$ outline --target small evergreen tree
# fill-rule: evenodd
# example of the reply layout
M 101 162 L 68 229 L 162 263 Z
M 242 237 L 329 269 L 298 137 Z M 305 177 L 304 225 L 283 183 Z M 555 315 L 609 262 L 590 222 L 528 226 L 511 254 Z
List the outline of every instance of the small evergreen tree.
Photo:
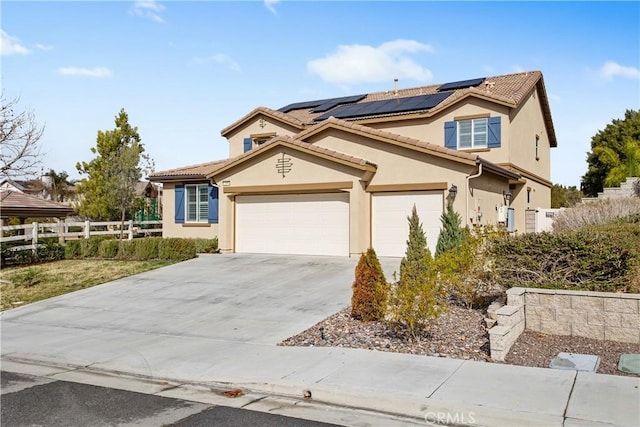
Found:
M 465 239 L 465 234 L 463 229 L 461 226 L 461 217 L 453 208 L 453 203 L 449 202 L 446 210 L 441 216 L 440 220 L 442 224 L 442 228 L 439 235 L 435 253 L 436 258 L 448 250 L 459 247 Z
M 446 289 L 440 285 L 437 271 L 430 271 L 430 267 L 433 262 L 430 251 L 427 246 L 427 240 L 417 213 L 415 205 L 409 218 L 409 236 L 405 257 L 401 260 L 400 273 L 400 281 L 394 288 L 390 298 L 389 313 L 389 320 L 393 325 L 402 329 L 408 333 L 410 338 L 416 341 L 420 339 L 421 332 L 429 321 L 437 317 L 446 307 Z
M 427 270 L 427 263 L 432 259 L 431 254 L 427 246 L 427 240 L 420 221 L 415 204 L 412 209 L 411 215 L 407 217 L 409 224 L 409 238 L 407 242 L 407 247 L 405 255 L 401 261 L 400 270 L 400 284 L 410 279 L 416 280 L 424 276 Z
M 386 307 L 388 295 L 387 283 L 382 269 L 376 254 L 373 248 L 369 248 L 366 253 L 362 254 L 355 271 L 355 280 L 352 287 L 353 292 L 351 301 L 352 309 L 352 317 L 365 321 L 377 321 L 383 319 Z

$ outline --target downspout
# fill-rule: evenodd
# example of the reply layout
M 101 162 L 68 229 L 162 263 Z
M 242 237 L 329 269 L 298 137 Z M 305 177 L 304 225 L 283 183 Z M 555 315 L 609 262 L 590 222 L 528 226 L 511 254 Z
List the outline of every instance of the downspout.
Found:
M 469 203 L 470 184 L 470 180 L 481 176 L 483 172 L 483 165 L 480 160 L 480 158 L 477 158 L 475 163 L 479 165 L 478 173 L 471 175 L 466 176 L 466 185 L 467 183 L 465 195 L 466 211 L 466 217 L 465 222 L 468 227 L 469 223 Z

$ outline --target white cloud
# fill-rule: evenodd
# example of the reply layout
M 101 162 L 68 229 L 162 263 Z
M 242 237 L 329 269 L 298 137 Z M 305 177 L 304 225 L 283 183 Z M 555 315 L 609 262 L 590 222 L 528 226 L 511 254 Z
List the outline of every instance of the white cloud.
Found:
M 194 57 L 191 62 L 197 65 L 214 63 L 222 65 L 233 71 L 240 72 L 242 71 L 240 65 L 232 58 L 228 55 L 223 53 L 219 53 L 209 57 Z
M 267 9 L 272 13 L 277 16 L 278 15 L 276 10 L 274 6 L 280 2 L 280 0 L 264 0 L 264 4 Z
M 640 69 L 630 66 L 624 66 L 612 61 L 607 61 L 602 67 L 600 71 L 601 76 L 606 80 L 610 80 L 615 77 L 622 77 L 634 79 L 640 79 Z
M 411 40 L 405 40 L 401 39 L 384 43 L 377 47 L 356 44 L 352 45 L 340 45 L 335 52 L 322 58 L 312 60 L 308 62 L 307 67 L 310 72 L 316 74 L 326 81 L 334 83 L 353 83 L 376 82 L 391 80 L 395 78 L 405 78 L 418 81 L 427 81 L 432 79 L 432 74 L 430 70 L 422 66 L 409 57 L 411 54 L 430 53 L 434 50 L 431 46 Z
M 0 52 L 3 56 L 16 55 L 26 55 L 31 53 L 31 50 L 24 46 L 20 44 L 20 40 L 7 34 L 4 30 L 0 30 Z
M 43 51 L 49 51 L 53 49 L 53 46 L 49 45 L 41 44 L 39 43 L 35 45 L 36 48 Z
M 74 76 L 82 76 L 100 78 L 107 78 L 112 76 L 112 71 L 105 67 L 84 68 L 82 67 L 63 67 L 58 69 L 61 75 Z
M 162 5 L 158 3 L 154 0 L 137 0 L 129 10 L 129 14 L 132 15 L 146 18 L 158 23 L 165 23 L 165 21 L 160 15 L 166 8 Z

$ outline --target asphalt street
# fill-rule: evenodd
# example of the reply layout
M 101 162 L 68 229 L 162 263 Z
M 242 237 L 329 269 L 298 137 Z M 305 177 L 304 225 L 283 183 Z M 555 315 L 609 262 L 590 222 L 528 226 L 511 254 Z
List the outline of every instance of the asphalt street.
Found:
M 1 371 L 0 424 L 7 427 L 32 426 L 161 426 L 195 427 L 200 426 L 252 426 L 317 427 L 334 425 L 260 412 L 188 401 L 146 394 L 57 380 L 47 378 Z

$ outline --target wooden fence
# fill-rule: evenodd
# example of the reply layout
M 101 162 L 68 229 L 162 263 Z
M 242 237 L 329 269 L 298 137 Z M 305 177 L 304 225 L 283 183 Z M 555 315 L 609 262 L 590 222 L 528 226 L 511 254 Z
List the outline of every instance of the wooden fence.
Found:
M 12 250 L 36 249 L 43 238 L 57 238 L 61 244 L 65 241 L 96 236 L 114 235 L 121 236 L 121 221 L 97 222 L 86 221 L 82 222 L 35 223 L 30 224 L 11 226 L 1 226 L 0 231 L 0 246 L 7 247 Z M 131 221 L 124 221 L 122 233 L 129 240 L 139 237 L 144 237 L 162 234 L 162 221 Z

